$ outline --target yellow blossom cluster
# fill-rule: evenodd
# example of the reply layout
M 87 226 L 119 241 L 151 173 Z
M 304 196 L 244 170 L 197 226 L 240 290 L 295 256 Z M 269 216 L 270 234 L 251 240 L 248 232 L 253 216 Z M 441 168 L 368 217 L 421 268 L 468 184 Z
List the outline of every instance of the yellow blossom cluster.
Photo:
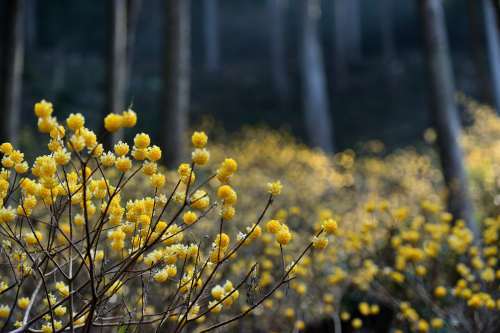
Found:
M 82 329 L 91 331 L 101 326 L 112 327 L 141 324 L 174 331 L 185 330 L 197 326 L 214 329 L 232 322 L 231 317 L 239 318 L 255 310 L 275 293 L 280 292 L 295 274 L 299 274 L 308 258 L 305 253 L 310 246 L 304 245 L 302 253 L 295 248 L 284 257 L 280 277 L 273 277 L 266 286 L 264 294 L 246 295 L 244 288 L 260 279 L 260 258 L 248 254 L 276 245 L 263 241 L 261 224 L 282 189 L 280 181 L 262 183 L 261 196 L 266 205 L 261 209 L 254 207 L 254 220 L 244 225 L 227 223 L 235 218 L 239 196 L 233 181 L 239 165 L 234 158 L 223 157 L 217 169 L 211 174 L 204 168 L 209 162 L 208 137 L 203 131 L 195 131 L 191 138 L 193 149 L 190 161 L 180 164 L 175 173 L 167 170 L 159 164 L 164 157 L 161 148 L 153 143 L 149 135 L 141 132 L 135 135 L 132 142 L 118 141 L 106 150 L 94 131 L 86 127 L 85 117 L 79 113 L 69 115 L 64 122 L 58 122 L 52 103 L 43 100 L 35 104 L 34 110 L 40 132 L 48 136 L 47 152 L 36 157 L 31 166 L 24 159 L 24 154 L 7 142 L 1 144 L 0 197 L 0 266 L 8 268 L 0 273 L 0 325 L 9 330 L 47 332 Z M 137 114 L 129 108 L 120 114 L 109 114 L 104 119 L 104 128 L 110 133 L 136 126 Z M 291 230 L 283 223 L 275 238 L 282 246 L 291 242 Z M 252 263 L 240 270 L 233 269 L 241 264 L 240 257 Z M 213 298 L 205 303 L 207 291 Z M 304 284 L 293 287 L 304 290 Z

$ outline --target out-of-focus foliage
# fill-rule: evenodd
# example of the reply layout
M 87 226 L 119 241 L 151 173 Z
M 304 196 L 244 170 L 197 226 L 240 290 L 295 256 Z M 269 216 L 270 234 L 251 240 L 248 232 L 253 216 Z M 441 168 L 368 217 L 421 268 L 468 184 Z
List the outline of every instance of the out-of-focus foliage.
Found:
M 482 225 L 483 239 L 475 240 L 462 221 L 456 221 L 446 210 L 446 192 L 437 159 L 432 149 L 435 134 L 431 129 L 424 134 L 429 145 L 420 149 L 406 148 L 385 155 L 383 143 L 370 141 L 358 154 L 350 150 L 331 157 L 310 149 L 284 134 L 264 129 L 245 129 L 238 139 L 222 140 L 211 149 L 212 156 L 219 158 L 225 154 L 238 157 L 240 170 L 253 170 L 234 180 L 233 184 L 248 194 L 259 192 L 258 184 L 280 177 L 284 185 L 281 199 L 287 203 L 286 208 L 273 210 L 273 218 L 289 225 L 295 230 L 298 241 L 294 246 L 310 241 L 311 230 L 319 230 L 326 220 L 334 218 L 339 226 L 336 237 L 330 240 L 325 250 L 314 249 L 313 256 L 298 266 L 296 279 L 290 283 L 290 288 L 283 290 L 264 303 L 264 310 L 252 313 L 262 318 L 252 324 L 266 330 L 279 330 L 295 321 L 298 328 L 305 322 L 312 322 L 328 316 L 347 322 L 355 328 L 377 316 L 381 308 L 393 309 L 395 316 L 392 326 L 407 331 L 438 331 L 443 327 L 458 331 L 493 332 L 499 324 L 500 316 L 498 252 L 500 221 L 497 217 L 499 176 L 495 166 L 499 164 L 500 121 L 491 109 L 467 102 L 473 123 L 464 133 L 463 146 L 469 172 L 477 218 Z M 272 282 L 280 266 L 280 252 L 269 248 L 253 255 L 268 258 L 259 268 L 261 286 Z M 237 225 L 249 219 L 254 209 L 251 196 L 239 200 Z M 241 258 L 243 268 L 247 259 Z

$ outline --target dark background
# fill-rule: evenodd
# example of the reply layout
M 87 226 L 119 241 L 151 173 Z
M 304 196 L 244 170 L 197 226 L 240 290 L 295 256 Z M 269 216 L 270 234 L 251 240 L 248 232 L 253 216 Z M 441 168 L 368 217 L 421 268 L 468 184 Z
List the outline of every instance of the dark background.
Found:
M 375 0 L 362 0 L 363 58 L 349 67 L 349 81 L 343 89 L 337 89 L 333 69 L 333 28 L 330 1 L 324 1 L 321 21 L 323 49 L 329 88 L 332 118 L 338 150 L 355 146 L 359 143 L 371 139 L 381 139 L 391 148 L 414 143 L 421 139 L 423 130 L 429 126 L 426 86 L 420 23 L 415 1 L 397 1 L 393 16 L 397 53 L 396 61 L 389 70 L 381 61 L 380 20 L 385 18 L 380 16 Z M 300 99 L 300 81 L 298 77 L 298 17 L 293 0 L 289 1 L 286 20 L 287 60 L 292 97 L 286 105 L 280 104 L 272 89 L 269 58 L 268 18 L 266 0 L 221 0 L 219 4 L 221 67 L 217 73 L 208 73 L 203 66 L 202 16 L 201 0 L 192 2 L 192 81 L 190 117 L 194 125 L 207 115 L 230 131 L 236 131 L 244 125 L 266 124 L 274 128 L 287 128 L 303 139 L 304 132 Z M 71 112 L 83 112 L 90 123 L 96 124 L 104 111 L 106 87 L 105 82 L 108 18 L 107 7 L 100 1 L 37 0 L 28 6 L 26 29 L 26 47 L 22 99 L 25 132 L 32 128 L 36 119 L 31 115 L 33 103 L 43 98 L 53 101 L 59 118 Z M 160 104 L 163 39 L 163 5 L 161 0 L 145 0 L 141 8 L 133 56 L 132 71 L 127 99 L 140 116 L 138 129 L 156 133 L 158 129 L 157 117 L 162 108 Z M 472 62 L 474 41 L 469 31 L 466 0 L 444 1 L 448 31 L 457 89 L 473 97 L 479 97 L 479 90 L 482 83 L 477 80 Z M 6 11 L 2 10 L 0 20 L 4 20 Z

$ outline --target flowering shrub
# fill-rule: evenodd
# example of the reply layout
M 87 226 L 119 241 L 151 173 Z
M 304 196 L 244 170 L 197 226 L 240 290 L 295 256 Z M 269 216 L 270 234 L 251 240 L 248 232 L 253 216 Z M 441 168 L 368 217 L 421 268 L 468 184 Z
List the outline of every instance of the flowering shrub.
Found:
M 446 190 L 432 150 L 408 148 L 383 156 L 381 142 L 368 142 L 361 156 L 350 150 L 331 156 L 310 149 L 284 134 L 258 129 L 246 129 L 239 137 L 215 142 L 207 150 L 208 136 L 203 132 L 195 132 L 191 138 L 193 149 L 190 163 L 183 163 L 173 172 L 159 166 L 163 153 L 144 132 L 136 135 L 133 143 L 119 142 L 107 153 L 80 115 L 70 115 L 63 127 L 52 115 L 52 104 L 42 101 L 35 106 L 39 130 L 49 135 L 49 154 L 36 157 L 31 169 L 21 153 L 7 143 L 2 144 L 0 231 L 1 235 L 0 324 L 11 331 L 50 332 L 74 327 L 84 330 L 143 326 L 160 331 L 208 331 L 222 326 L 239 331 L 273 331 L 302 330 L 310 323 L 330 317 L 337 333 L 341 328 L 362 329 L 392 312 L 389 324 L 393 331 L 440 332 L 495 332 L 500 325 L 499 268 L 498 259 L 500 220 L 498 216 L 500 176 L 495 166 L 499 163 L 500 120 L 488 109 L 471 104 L 473 123 L 465 132 L 463 143 L 477 216 L 482 228 L 482 239 L 476 239 L 462 221 L 454 219 L 445 209 Z M 131 110 L 106 116 L 103 124 L 110 133 L 136 124 L 136 114 Z M 277 195 L 286 208 L 273 206 Z M 425 138 L 431 142 L 435 135 L 429 130 Z M 222 161 L 211 168 L 209 160 Z
M 317 231 L 314 240 L 285 252 L 294 242 L 293 231 L 283 222 L 263 225 L 266 215 L 282 188 L 280 181 L 267 181 L 267 195 L 263 190 L 253 198 L 268 196 L 261 208 L 254 200 L 253 216 L 245 216 L 245 220 L 232 227 L 238 195 L 231 181 L 239 165 L 233 158 L 224 158 L 213 174 L 203 168 L 209 162 L 210 154 L 206 147 L 208 138 L 204 131 L 192 134 L 192 162 L 180 164 L 175 174 L 163 172 L 157 163 L 164 157 L 161 148 L 152 144 L 149 136 L 144 133 L 136 134 L 132 145 L 121 141 L 115 144 L 112 151 L 106 152 L 93 131 L 85 127 L 85 118 L 80 114 L 71 114 L 63 124 L 54 117 L 52 104 L 41 100 L 34 108 L 39 131 L 48 135 L 48 154 L 38 156 L 30 168 L 22 153 L 7 142 L 0 145 L 2 169 L 0 173 L 0 233 L 2 240 L 0 247 L 0 323 L 2 331 L 19 332 L 25 331 L 46 332 L 80 329 L 85 332 L 106 327 L 124 329 L 141 326 L 153 327 L 158 330 L 178 332 L 185 329 L 207 331 L 238 321 L 291 283 L 310 249 L 335 231 L 335 225 L 329 224 Z M 257 267 L 266 265 L 261 257 L 244 255 L 264 251 L 268 247 L 281 252 L 281 266 L 272 282 L 258 286 L 256 281 L 264 278 Z M 121 114 L 110 114 L 104 118 L 104 126 L 108 133 L 135 126 L 138 116 L 128 109 Z
M 337 221 L 336 238 L 328 240 L 313 239 L 316 250 L 298 266 L 296 277 L 286 292 L 278 292 L 264 302 L 264 310 L 251 313 L 259 318 L 251 328 L 278 331 L 295 324 L 297 329 L 304 327 L 305 322 L 314 322 L 326 317 L 333 318 L 336 327 L 348 325 L 357 330 L 378 316 L 382 309 L 390 309 L 395 313 L 390 327 L 406 331 L 438 331 L 442 329 L 467 332 L 495 332 L 500 318 L 498 250 L 500 221 L 496 218 L 483 218 L 497 215 L 498 179 L 495 166 L 498 162 L 495 143 L 500 140 L 500 122 L 490 110 L 474 108 L 472 115 L 475 122 L 465 133 L 464 144 L 478 218 L 482 221 L 483 239 L 475 240 L 461 221 L 455 221 L 445 209 L 446 192 L 436 158 L 430 149 L 426 148 L 419 152 L 412 148 L 400 150 L 385 156 L 380 156 L 381 143 L 368 143 L 365 156 L 358 157 L 353 151 L 342 152 L 332 157 L 309 149 L 285 135 L 266 130 L 252 129 L 244 131 L 239 140 L 213 146 L 212 155 L 219 157 L 228 152 L 239 159 L 240 170 L 253 170 L 233 180 L 246 193 L 258 193 L 258 184 L 279 176 L 284 185 L 281 200 L 287 202 L 288 209 L 277 209 L 272 212 L 273 218 L 265 225 L 271 232 L 278 223 L 285 223 L 297 230 L 293 247 L 310 242 L 310 233 L 322 228 L 327 221 Z M 264 257 L 260 285 L 274 282 L 276 267 L 280 267 L 280 252 L 269 247 L 258 255 Z M 238 210 L 240 216 L 245 216 L 252 211 L 251 195 L 239 201 Z M 426 138 L 432 141 L 432 133 L 427 133 Z

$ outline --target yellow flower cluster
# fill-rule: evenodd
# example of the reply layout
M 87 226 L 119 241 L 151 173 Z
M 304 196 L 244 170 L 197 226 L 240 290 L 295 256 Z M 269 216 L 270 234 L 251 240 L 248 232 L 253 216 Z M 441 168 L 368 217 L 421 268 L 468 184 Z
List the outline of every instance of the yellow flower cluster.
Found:
M 258 197 L 242 196 L 255 202 L 254 218 L 246 223 L 226 223 L 236 218 L 236 208 L 240 200 L 235 182 L 238 165 L 235 159 L 224 156 L 214 172 L 209 171 L 210 153 L 207 147 L 208 137 L 203 131 L 194 132 L 191 138 L 193 149 L 190 162 L 180 164 L 175 173 L 160 166 L 162 151 L 146 133 L 136 133 L 132 142 L 118 141 L 106 152 L 94 131 L 88 128 L 85 117 L 81 113 L 70 114 L 62 123 L 55 117 L 52 103 L 42 100 L 34 106 L 39 131 L 47 135 L 47 152 L 35 157 L 31 168 L 22 153 L 7 142 L 0 145 L 2 168 L 0 172 L 0 234 L 3 239 L 0 245 L 0 266 L 7 267 L 7 275 L 0 271 L 0 325 L 19 331 L 51 332 L 101 326 L 115 327 L 140 323 L 159 325 L 158 329 L 189 330 L 194 325 L 207 328 L 226 325 L 226 317 L 241 316 L 257 311 L 275 294 L 283 294 L 284 285 L 289 285 L 296 293 L 305 294 L 307 287 L 303 282 L 295 283 L 294 277 L 305 275 L 311 263 L 308 251 L 313 242 L 291 248 L 292 230 L 281 217 L 277 217 L 279 228 L 274 232 L 276 242 L 270 242 L 267 233 L 263 234 L 261 225 L 283 187 L 279 181 L 269 181 L 267 201 L 262 210 L 257 208 Z M 130 109 L 118 114 L 109 114 L 104 119 L 104 128 L 111 133 L 137 125 L 137 114 Z M 281 253 L 281 269 L 271 276 L 274 263 L 265 257 L 252 255 L 260 252 Z M 111 309 L 109 315 L 102 316 L 101 309 Z M 267 198 L 262 183 L 260 197 Z M 265 288 L 265 293 L 256 292 L 256 288 Z M 289 245 L 286 253 L 279 245 Z M 258 268 L 261 264 L 266 270 L 261 274 Z M 249 285 L 253 291 L 241 293 Z M 206 302 L 207 291 L 212 297 Z M 295 312 L 290 308 L 288 316 Z

